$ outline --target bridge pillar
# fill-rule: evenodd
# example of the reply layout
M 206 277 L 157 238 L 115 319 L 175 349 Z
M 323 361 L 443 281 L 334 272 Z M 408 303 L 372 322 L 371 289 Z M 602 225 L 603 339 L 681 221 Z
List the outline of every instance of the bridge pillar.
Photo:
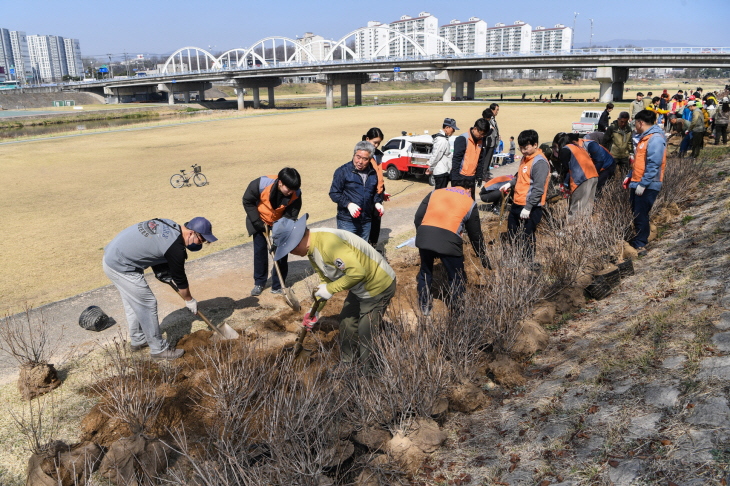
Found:
M 597 67 L 596 74 L 596 78 L 600 83 L 600 101 L 603 102 L 621 101 L 623 98 L 624 83 L 628 80 L 629 68 L 617 68 L 606 66 Z
M 169 105 L 173 105 L 175 104 L 174 95 L 174 91 L 170 91 L 169 93 L 168 91 L 168 103 Z
M 254 109 L 259 109 L 260 107 L 260 94 L 259 87 L 254 87 L 252 88 L 253 100 L 253 105 Z
M 245 91 L 242 87 L 238 87 L 237 89 L 236 87 L 237 102 L 238 106 L 237 107 L 238 111 L 242 111 L 245 109 L 244 98 Z
M 341 87 L 341 107 L 346 107 L 349 105 L 348 92 L 348 85 L 346 84 L 342 84 Z
M 205 90 L 200 90 L 198 91 L 199 97 L 199 101 L 201 102 L 205 101 Z
M 466 95 L 468 99 L 473 100 L 475 99 L 475 82 L 467 82 L 467 95 Z
M 355 83 L 355 106 L 361 106 L 362 104 L 362 85 L 361 83 L 357 83 L 356 85 Z
M 269 86 L 268 89 L 268 107 L 271 108 L 275 108 L 275 104 L 274 87 Z
M 345 74 L 318 74 L 315 81 L 320 84 L 324 84 L 326 88 L 327 109 L 331 109 L 334 107 L 333 98 L 333 89 L 334 85 L 339 85 L 342 87 L 341 96 L 341 103 L 343 107 L 347 106 L 348 102 L 347 85 L 352 84 L 356 85 L 356 103 L 357 101 L 357 85 L 369 82 L 370 78 L 368 74 L 364 73 L 349 73 Z
M 334 107 L 334 86 L 329 84 L 325 86 L 326 90 L 326 108 L 329 109 L 333 109 Z
M 269 107 L 274 107 L 275 102 L 274 95 L 274 88 L 281 85 L 281 78 L 277 77 L 262 77 L 260 78 L 237 78 L 235 81 L 239 95 L 239 110 L 243 110 L 243 103 L 242 99 L 244 88 L 252 90 L 253 98 L 253 105 L 255 109 L 260 108 L 260 88 L 268 88 L 269 102 Z
M 190 103 L 190 91 L 185 91 L 184 94 L 184 102 L 187 103 L 185 104 Z
M 463 83 L 474 83 L 482 79 L 482 72 L 477 70 L 442 70 L 436 74 L 435 80 L 441 80 L 444 82 L 443 101 L 447 102 L 451 101 L 451 84 L 456 83 L 457 90 L 456 95 L 457 98 L 463 98 Z
M 212 83 L 203 81 L 204 82 L 173 83 L 161 83 L 157 85 L 157 92 L 164 92 L 168 93 L 168 103 L 173 106 L 174 102 L 174 95 L 177 87 L 177 92 L 184 92 L 184 99 L 186 103 L 190 103 L 190 92 L 195 91 L 200 92 L 202 101 L 204 91 L 212 87 Z

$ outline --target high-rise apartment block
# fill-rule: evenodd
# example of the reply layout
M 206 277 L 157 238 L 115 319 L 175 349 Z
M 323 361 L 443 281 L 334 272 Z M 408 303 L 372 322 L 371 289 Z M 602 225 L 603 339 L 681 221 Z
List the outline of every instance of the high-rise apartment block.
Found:
M 14 66 L 10 33 L 8 29 L 0 28 L 0 67 L 4 68 L 5 75 L 9 75 L 11 66 Z
M 427 55 L 433 55 L 438 54 L 438 19 L 429 13 L 424 11 L 419 13 L 418 17 L 414 18 L 404 14 L 400 19 L 389 24 L 390 28 L 410 37 L 424 50 Z M 391 32 L 389 40 L 398 39 L 390 44 L 389 55 L 394 56 L 404 55 L 409 56 L 421 54 L 413 44 Z
M 323 60 L 329 54 L 331 46 L 329 42 L 325 41 L 324 37 L 314 34 L 310 32 L 306 32 L 303 37 L 297 38 L 296 42 L 310 50 L 317 61 L 318 60 Z M 291 54 L 286 55 L 290 56 Z
M 487 29 L 487 47 L 486 51 L 491 54 L 504 53 L 528 53 L 531 48 L 531 41 L 532 29 L 530 25 L 519 20 L 510 25 L 506 25 L 502 23 L 498 23 L 493 27 Z
M 387 46 L 389 38 L 388 24 L 383 24 L 377 21 L 369 21 L 367 24 L 367 29 L 358 31 L 355 35 L 355 52 L 359 58 L 363 58 L 384 57 L 389 55 L 389 50 Z
M 571 47 L 573 33 L 571 28 L 566 27 L 562 24 L 557 24 L 552 28 L 546 28 L 542 26 L 537 26 L 532 32 L 531 50 L 534 52 L 548 52 L 569 51 Z
M 26 33 L 22 31 L 10 31 L 11 42 L 15 67 L 15 79 L 24 83 L 33 78 L 33 72 L 29 52 Z
M 464 22 L 457 20 L 452 20 L 449 24 L 441 26 L 439 30 L 439 35 L 453 44 L 465 54 L 470 53 L 485 53 L 487 48 L 487 23 L 475 17 L 471 17 L 468 21 Z M 440 47 L 440 54 L 448 54 L 452 53 L 448 45 L 442 44 Z
M 81 57 L 80 44 L 78 39 L 64 38 L 64 47 L 68 73 L 72 77 L 77 77 L 82 78 L 84 73 L 83 63 Z
M 27 35 L 22 31 L 11 31 L 0 27 L 0 67 L 4 67 L 7 80 L 19 81 L 22 85 L 28 82 L 57 82 L 62 81 L 64 76 L 83 78 L 84 73 L 79 40 L 57 36 Z

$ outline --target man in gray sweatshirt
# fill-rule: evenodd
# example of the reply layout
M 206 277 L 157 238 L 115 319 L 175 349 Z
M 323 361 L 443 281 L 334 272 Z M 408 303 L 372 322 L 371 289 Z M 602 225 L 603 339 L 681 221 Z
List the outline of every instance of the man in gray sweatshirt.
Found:
M 191 295 L 184 266 L 187 255 L 186 250 L 197 251 L 202 248 L 202 244 L 218 241 L 213 235 L 211 223 L 203 217 L 197 217 L 182 226 L 169 219 L 154 219 L 140 222 L 127 228 L 118 234 L 104 249 L 103 266 L 104 271 L 120 293 L 127 318 L 132 351 L 137 351 L 149 346 L 152 359 L 169 360 L 181 357 L 185 351 L 172 348 L 162 336 L 158 321 L 157 302 L 144 277 L 144 270 L 151 266 L 155 272 L 156 277 L 165 283 L 174 282 L 186 302 L 186 306 L 192 313 L 197 315 L 197 302 Z

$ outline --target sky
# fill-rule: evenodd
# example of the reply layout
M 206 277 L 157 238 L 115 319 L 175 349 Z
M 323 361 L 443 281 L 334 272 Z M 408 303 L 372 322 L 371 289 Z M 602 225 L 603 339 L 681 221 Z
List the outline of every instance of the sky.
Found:
M 558 22 L 572 28 L 574 12 L 578 12 L 575 27 L 575 44 L 589 43 L 591 30 L 589 18 L 593 18 L 593 45 L 614 39 L 653 39 L 699 46 L 730 46 L 730 29 L 721 28 L 730 15 L 730 0 L 658 0 L 597 2 L 589 0 L 518 0 L 510 2 L 485 1 L 469 2 L 369 0 L 365 2 L 306 0 L 277 0 L 265 2 L 206 0 L 126 0 L 122 1 L 100 0 L 0 0 L 0 27 L 24 31 L 28 34 L 55 35 L 79 39 L 83 56 L 98 56 L 147 53 L 161 55 L 186 46 L 195 46 L 219 52 L 238 47 L 248 47 L 260 39 L 271 36 L 295 37 L 309 31 L 335 41 L 372 20 L 389 23 L 406 14 L 416 17 L 420 11 L 429 11 L 443 25 L 455 18 L 464 21 L 473 16 L 486 21 L 489 28 L 498 22 L 508 24 L 521 20 L 533 26 L 552 26 Z M 695 28 L 685 28 L 681 18 L 693 19 Z

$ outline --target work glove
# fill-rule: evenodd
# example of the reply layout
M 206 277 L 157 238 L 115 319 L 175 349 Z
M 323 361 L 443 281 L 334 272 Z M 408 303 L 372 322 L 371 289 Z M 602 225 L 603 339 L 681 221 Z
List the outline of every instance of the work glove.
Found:
M 689 130 L 688 129 L 685 133 L 685 135 L 688 135 L 689 134 Z
M 531 211 L 525 208 L 523 208 L 520 214 L 520 219 L 529 219 Z
M 635 192 L 636 196 L 642 196 L 645 190 L 645 187 L 640 185 L 637 185 Z
M 499 190 L 503 193 L 508 193 L 511 189 L 511 184 L 509 183 L 507 183 L 502 186 L 501 186 Z
M 634 160 L 634 155 L 630 155 L 629 160 L 630 160 L 630 164 L 632 164 L 633 166 Z
M 490 264 L 489 260 L 486 255 L 483 254 L 480 258 L 482 267 L 487 269 L 491 270 L 492 268 Z
M 196 299 L 192 298 L 190 301 L 186 301 L 186 306 L 194 315 L 198 315 L 197 303 Z
M 325 300 L 329 300 L 333 296 L 327 289 L 327 284 L 322 283 L 318 287 L 317 291 L 315 293 L 315 297 L 321 299 Z
M 559 178 L 559 175 L 557 171 L 553 171 L 551 174 L 552 178 L 556 180 L 560 179 Z
M 480 187 L 478 188 L 482 187 L 483 182 L 482 180 L 478 180 L 477 183 L 477 187 Z
M 314 317 L 310 318 L 310 314 L 309 313 L 305 314 L 305 316 L 302 322 L 302 326 L 309 331 L 311 331 L 314 324 L 318 323 L 319 312 L 316 312 Z
M 161 282 L 168 284 L 172 283 L 172 278 L 169 272 L 169 268 L 165 265 L 163 268 L 159 268 L 155 269 L 154 273 L 156 278 Z
M 626 190 L 630 189 L 629 188 L 630 178 L 628 177 L 626 177 L 623 182 L 623 188 Z
M 357 218 L 360 216 L 361 212 L 361 208 L 357 205 L 354 203 L 350 203 L 346 206 L 349 212 L 353 218 Z
M 256 232 L 261 233 L 266 233 L 266 225 L 263 221 L 259 219 L 259 220 L 253 222 L 252 224 Z
M 390 196 L 392 196 L 388 193 L 384 193 L 384 201 L 386 202 L 390 200 Z
M 384 208 L 382 204 L 380 203 L 376 203 L 375 206 L 381 218 L 383 216 L 384 212 Z

